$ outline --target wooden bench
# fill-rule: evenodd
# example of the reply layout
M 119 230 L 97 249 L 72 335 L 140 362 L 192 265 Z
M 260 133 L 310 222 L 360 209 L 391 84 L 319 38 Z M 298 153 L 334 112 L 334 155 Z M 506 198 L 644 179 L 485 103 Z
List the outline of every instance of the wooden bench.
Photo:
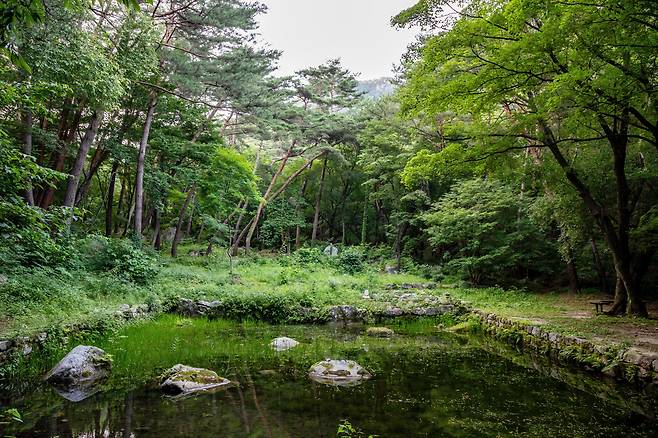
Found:
M 603 313 L 603 308 L 605 305 L 609 305 L 613 303 L 615 301 L 611 300 L 598 300 L 594 301 L 590 301 L 590 304 L 594 304 L 595 305 L 596 313 L 597 314 Z

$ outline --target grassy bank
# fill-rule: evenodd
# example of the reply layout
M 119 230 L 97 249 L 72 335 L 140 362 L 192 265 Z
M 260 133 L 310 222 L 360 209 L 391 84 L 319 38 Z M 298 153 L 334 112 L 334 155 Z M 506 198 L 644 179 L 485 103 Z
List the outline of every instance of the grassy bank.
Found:
M 253 255 L 234 258 L 232 262 L 221 251 L 210 257 L 181 256 L 175 259 L 162 256 L 155 262 L 160 266 L 143 282 L 132 281 L 117 273 L 86 270 L 33 270 L 3 277 L 0 286 L 0 339 L 31 334 L 70 324 L 85 324 L 94 327 L 97 322 L 108 323 L 121 304 L 148 304 L 152 310 L 165 310 L 182 297 L 194 299 L 231 299 L 237 303 L 258 300 L 264 308 L 282 302 L 297 306 L 322 308 L 345 303 L 369 308 L 399 305 L 398 296 L 386 290 L 387 284 L 416 283 L 428 282 L 419 268 L 414 273 L 388 274 L 383 273 L 385 260 L 370 260 L 356 267 L 337 260 L 302 251 L 291 256 Z M 646 350 L 658 351 L 658 321 L 654 319 L 632 319 L 595 315 L 590 300 L 602 298 L 595 293 L 572 295 L 557 293 L 543 293 L 495 288 L 441 287 L 433 290 L 416 291 L 420 298 L 448 293 L 454 297 L 470 303 L 475 308 L 538 325 L 547 330 L 582 337 L 597 342 L 633 345 Z M 361 296 L 366 289 L 376 299 L 364 300 Z M 187 254 L 194 246 L 181 247 L 180 254 Z M 649 308 L 655 316 L 658 310 L 653 303 Z

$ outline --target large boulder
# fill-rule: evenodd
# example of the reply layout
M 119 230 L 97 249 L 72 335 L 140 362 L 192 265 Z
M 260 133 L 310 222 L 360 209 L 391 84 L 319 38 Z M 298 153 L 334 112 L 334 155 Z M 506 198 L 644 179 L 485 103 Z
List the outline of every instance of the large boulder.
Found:
M 200 316 L 207 315 L 211 313 L 222 304 L 220 301 L 210 301 L 200 300 L 196 301 L 185 298 L 183 298 L 178 301 L 176 308 L 177 313 L 186 316 Z
M 345 322 L 356 321 L 363 319 L 363 311 L 353 306 L 347 305 L 337 305 L 339 306 L 334 306 L 329 309 L 329 313 L 331 321 L 341 321 Z
M 44 379 L 54 385 L 57 393 L 71 401 L 80 401 L 101 390 L 99 384 L 109 375 L 112 363 L 111 356 L 103 350 L 93 346 L 86 346 L 80 345 L 71 350 L 66 356 L 47 373 Z
M 311 367 L 309 371 L 309 377 L 313 380 L 320 383 L 335 386 L 355 386 L 370 378 L 371 374 L 355 361 L 349 360 L 344 360 L 327 359 L 318 362 Z
M 176 364 L 162 375 L 160 385 L 162 390 L 169 395 L 178 396 L 184 396 L 200 392 L 209 392 L 227 387 L 231 383 L 229 380 L 219 376 L 213 371 L 202 368 L 196 368 L 180 364 Z
M 300 344 L 299 342 L 291 338 L 287 337 L 278 337 L 273 340 L 270 345 L 274 350 L 279 351 L 284 351 L 292 348 Z

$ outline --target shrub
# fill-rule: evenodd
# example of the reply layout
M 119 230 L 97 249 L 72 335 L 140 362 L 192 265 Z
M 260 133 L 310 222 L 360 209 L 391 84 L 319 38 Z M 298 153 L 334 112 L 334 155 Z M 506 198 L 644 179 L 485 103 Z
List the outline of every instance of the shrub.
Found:
M 297 250 L 296 250 L 293 256 L 296 262 L 301 265 L 320 264 L 326 262 L 327 257 L 319 248 L 303 247 Z
M 155 257 L 136 247 L 130 240 L 122 239 L 110 239 L 100 236 L 94 236 L 85 240 L 83 246 L 83 262 L 91 271 L 110 271 L 121 278 L 139 284 L 145 284 L 157 274 L 158 270 Z
M 357 247 L 348 247 L 339 252 L 337 260 L 338 269 L 342 272 L 351 275 L 363 271 L 364 267 L 364 255 L 361 249 Z

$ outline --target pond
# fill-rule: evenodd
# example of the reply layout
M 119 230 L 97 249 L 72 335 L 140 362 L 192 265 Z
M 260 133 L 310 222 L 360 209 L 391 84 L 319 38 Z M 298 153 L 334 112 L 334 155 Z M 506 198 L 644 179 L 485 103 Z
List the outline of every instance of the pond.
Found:
M 260 323 L 203 320 L 165 316 L 156 320 L 135 324 L 94 343 L 114 356 L 113 371 L 103 390 L 77 404 L 64 399 L 37 378 L 67 352 L 62 351 L 47 357 L 34 358 L 30 365 L 34 378 L 2 382 L 0 404 L 17 408 L 24 420 L 6 425 L 0 436 L 42 437 L 335 437 L 339 424 L 346 420 L 364 436 L 397 437 L 565 437 L 658 436 L 654 398 L 623 387 L 611 386 L 583 373 L 561 371 L 557 374 L 541 366 L 530 366 L 486 347 L 482 340 L 437 330 L 435 320 L 391 324 L 397 335 L 391 338 L 368 338 L 364 326 L 272 326 Z M 238 384 L 222 391 L 178 399 L 165 396 L 158 386 L 158 375 L 176 363 L 211 369 Z M 345 387 L 328 386 L 313 381 L 307 376 L 311 364 L 326 358 L 355 360 L 374 376 L 360 385 Z M 296 348 L 275 353 L 267 344 L 276 336 L 289 336 L 301 342 Z

